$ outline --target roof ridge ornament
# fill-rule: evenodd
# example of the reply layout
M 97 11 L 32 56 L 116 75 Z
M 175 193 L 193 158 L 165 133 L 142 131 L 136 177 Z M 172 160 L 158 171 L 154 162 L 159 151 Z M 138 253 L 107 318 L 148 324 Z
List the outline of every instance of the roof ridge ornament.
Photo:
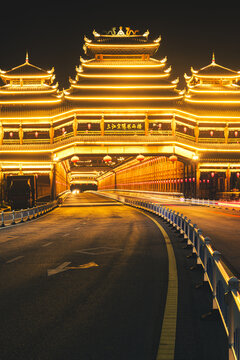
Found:
M 126 36 L 126 35 L 122 29 L 122 25 L 121 27 L 120 25 L 119 30 L 117 34 L 119 36 Z
M 28 64 L 29 62 L 28 50 L 27 52 L 26 50 L 26 56 L 25 63 Z
M 215 65 L 216 64 L 215 59 L 215 55 L 213 51 L 212 58 L 212 65 Z

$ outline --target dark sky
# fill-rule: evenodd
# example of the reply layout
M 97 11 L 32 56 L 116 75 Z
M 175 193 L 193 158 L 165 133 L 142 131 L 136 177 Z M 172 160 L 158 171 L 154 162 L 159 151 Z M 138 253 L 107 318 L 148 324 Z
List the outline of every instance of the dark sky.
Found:
M 24 62 L 26 50 L 29 52 L 29 61 L 33 64 L 49 70 L 54 65 L 56 77 L 60 88 L 68 88 L 68 77 L 75 77 L 75 66 L 79 64 L 79 57 L 85 55 L 82 48 L 84 35 L 91 37 L 93 29 L 99 32 L 110 29 L 114 26 L 129 26 L 144 32 L 149 29 L 151 37 L 158 37 L 161 33 L 162 39 L 156 58 L 168 57 L 168 64 L 172 66 L 172 74 L 179 76 L 182 83 L 184 72 L 190 73 L 191 66 L 197 69 L 210 63 L 213 50 L 214 50 L 217 63 L 235 70 L 240 70 L 240 17 L 237 8 L 237 3 L 229 2 L 218 3 L 209 1 L 200 5 L 195 1 L 189 2 L 156 1 L 135 2 L 131 1 L 94 2 L 90 0 L 83 2 L 66 2 L 33 2 L 29 3 L 22 1 L 17 4 L 5 1 L 4 8 L 1 4 L 0 31 L 1 54 L 0 61 L 0 69 L 7 70 Z

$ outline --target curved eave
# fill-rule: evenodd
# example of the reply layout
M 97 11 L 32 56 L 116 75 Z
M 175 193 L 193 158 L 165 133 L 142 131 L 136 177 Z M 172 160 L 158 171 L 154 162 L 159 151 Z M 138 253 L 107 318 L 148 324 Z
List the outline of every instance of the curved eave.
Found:
M 133 74 L 122 75 L 114 74 L 92 74 L 80 73 L 78 74 L 79 78 L 83 77 L 90 78 L 127 78 L 125 79 L 130 78 L 168 78 L 170 74 L 169 73 L 159 74 Z
M 125 49 L 125 48 L 133 50 L 133 49 L 138 48 L 136 49 L 147 48 L 158 48 L 159 46 L 159 42 L 148 43 L 136 44 L 116 44 L 106 43 L 108 44 L 103 43 L 99 43 L 85 42 L 85 45 L 89 48 L 96 48 L 94 49 L 101 48 L 108 48 L 106 49 L 114 48 L 121 49 L 121 48 Z
M 240 78 L 240 74 L 231 75 L 221 74 L 215 75 L 211 75 L 203 74 L 205 75 L 194 74 L 194 76 L 197 80 L 198 78 L 201 79 L 227 79 L 225 80 L 230 79 L 234 79 L 239 80 Z
M 0 98 L 0 104 L 3 105 L 10 105 L 29 104 L 33 105 L 44 104 L 58 104 L 62 102 L 62 97 L 57 99 L 41 100 L 34 100 L 30 99 L 18 100 L 15 99 L 11 100 L 4 100 Z
M 240 88 L 235 89 L 229 88 L 231 89 L 219 89 L 219 90 L 212 88 L 208 89 L 193 87 L 189 87 L 188 89 L 188 93 L 191 94 L 191 93 L 197 95 L 195 96 L 200 95 L 200 96 L 203 94 L 216 95 L 216 94 L 226 96 L 234 94 L 234 95 L 239 96 L 240 96 Z
M 232 104 L 236 104 L 236 105 L 240 104 L 240 99 L 238 100 L 233 100 L 227 99 L 229 100 L 223 99 L 216 100 L 198 99 L 193 99 L 186 96 L 184 100 L 187 102 L 191 103 L 202 104 L 217 104 L 221 105 Z
M 182 99 L 182 97 L 181 95 L 177 96 L 161 97 L 96 97 L 88 96 L 90 97 L 82 96 L 81 97 L 66 95 L 65 93 L 65 97 L 67 100 L 80 101 L 85 101 L 83 100 L 92 101 L 143 101 L 141 100 L 148 101 L 156 101 L 175 100 L 173 101 Z
M 46 90 L 17 90 L 15 91 L 11 89 L 9 90 L 1 90 L 1 87 L 0 90 L 0 95 L 10 96 L 13 95 L 21 95 L 28 96 L 29 94 L 33 95 L 56 94 L 57 92 L 57 90 L 56 89 Z
M 35 74 L 30 75 L 18 74 L 15 75 L 1 74 L 1 77 L 6 80 L 19 79 L 47 79 L 51 80 L 52 79 L 54 75 L 50 74 L 42 75 L 33 75 Z
M 72 88 L 81 89 L 122 89 L 175 89 L 176 87 L 176 85 L 122 85 L 124 86 L 119 85 L 113 86 L 115 85 L 85 85 L 73 84 L 73 82 L 71 86 Z
M 104 64 L 104 62 L 95 63 L 93 64 L 89 62 L 90 63 L 82 63 L 82 67 L 85 68 L 95 68 L 99 69 L 103 68 L 103 69 L 107 68 L 112 69 L 121 68 L 125 69 L 126 68 L 133 69 L 138 68 L 136 69 L 140 69 L 151 68 L 149 69 L 161 68 L 161 69 L 165 67 L 165 63 L 160 63 L 162 62 L 149 64 L 148 63 L 134 64 L 122 64 L 118 63 L 114 64 Z

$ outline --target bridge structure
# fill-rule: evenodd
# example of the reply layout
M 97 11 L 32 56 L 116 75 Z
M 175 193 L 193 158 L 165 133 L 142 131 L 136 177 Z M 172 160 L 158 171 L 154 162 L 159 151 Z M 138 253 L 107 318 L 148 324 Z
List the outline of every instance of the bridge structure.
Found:
M 120 28 L 108 34 L 100 34 L 94 30 L 92 39 L 84 37 L 84 57 L 80 57 L 80 64 L 76 68 L 76 79 L 69 79 L 69 90 L 60 90 L 55 79 L 54 68 L 46 70 L 31 64 L 27 55 L 24 63 L 9 70 L 0 71 L 1 84 L 0 91 L 0 161 L 1 205 L 5 202 L 13 205 L 17 193 L 28 192 L 26 204 L 32 205 L 47 198 L 54 199 L 72 185 L 96 187 L 100 189 L 136 189 L 178 193 L 190 197 L 220 197 L 233 190 L 238 194 L 240 167 L 239 155 L 240 121 L 239 111 L 240 93 L 239 81 L 240 73 L 217 64 L 214 55 L 210 64 L 198 70 L 191 69 L 191 76 L 185 75 L 185 89 L 179 89 L 178 80 L 171 76 L 171 67 L 167 63 L 167 57 L 159 57 L 157 53 L 160 45 L 161 37 L 152 40 L 148 30 L 143 34 L 127 29 Z

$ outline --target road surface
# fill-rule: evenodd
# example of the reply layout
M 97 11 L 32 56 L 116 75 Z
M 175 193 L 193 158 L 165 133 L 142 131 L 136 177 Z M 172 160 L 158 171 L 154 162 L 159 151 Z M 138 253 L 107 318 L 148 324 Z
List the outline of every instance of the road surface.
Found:
M 194 286 L 202 280 L 202 270 L 189 271 L 193 260 L 186 257 L 188 250 L 184 249 L 182 239 L 168 228 L 167 224 L 155 216 L 146 216 L 143 212 L 96 195 L 86 193 L 68 197 L 63 206 L 35 220 L 6 228 L 0 230 L 0 301 L 1 315 L 0 328 L 1 360 L 66 360 L 155 360 L 160 348 L 164 324 L 167 330 L 167 325 L 164 315 L 170 303 L 166 299 L 169 292 L 169 278 L 170 264 L 176 259 L 176 271 L 178 282 L 178 292 L 176 296 L 177 315 L 176 336 L 167 336 L 174 344 L 175 360 L 199 360 L 216 358 L 222 360 L 227 358 L 227 339 L 219 315 L 215 313 L 209 317 L 200 317 L 211 309 L 211 293 L 207 284 L 197 290 Z M 167 246 L 161 227 L 165 230 L 170 240 Z M 173 247 L 174 253 L 170 260 L 168 251 L 169 247 Z

